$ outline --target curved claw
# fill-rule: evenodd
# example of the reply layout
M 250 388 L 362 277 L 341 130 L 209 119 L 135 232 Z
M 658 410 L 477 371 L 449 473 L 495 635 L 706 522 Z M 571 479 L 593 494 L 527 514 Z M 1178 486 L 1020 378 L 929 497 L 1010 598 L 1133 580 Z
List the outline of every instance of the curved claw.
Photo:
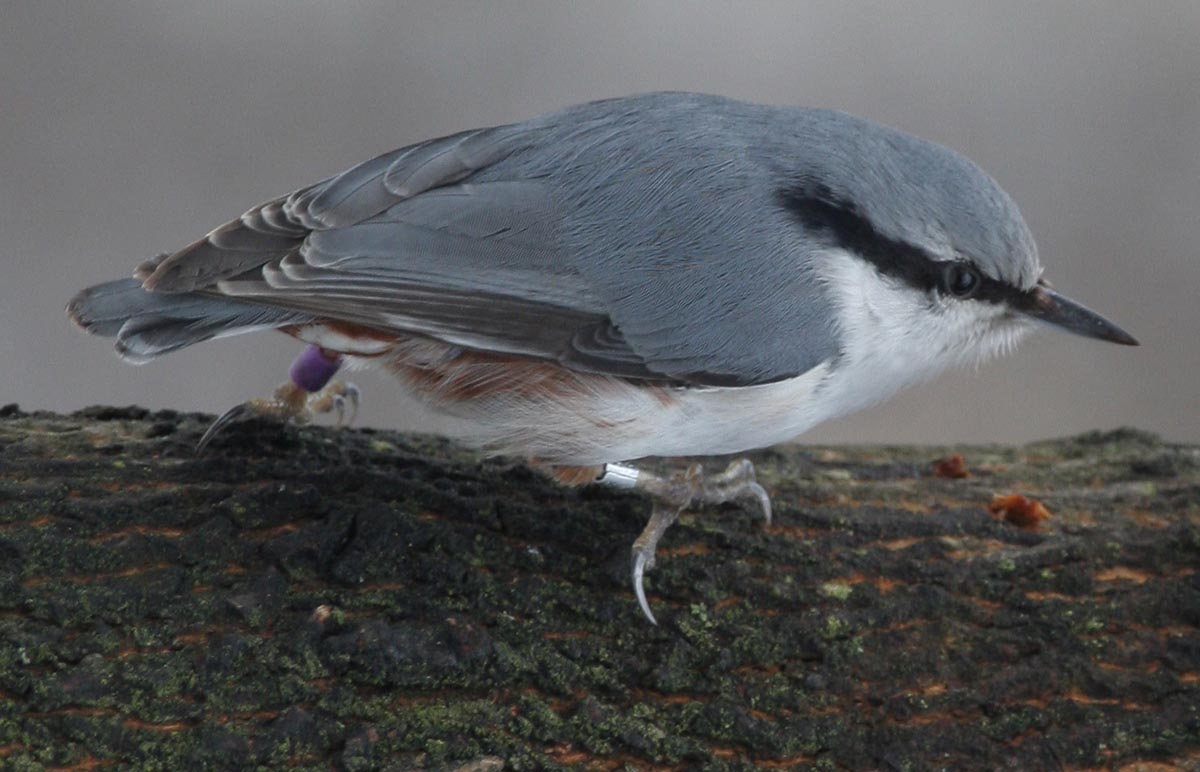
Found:
M 650 609 L 644 590 L 643 582 L 648 560 L 646 552 L 635 549 L 632 571 L 632 580 L 635 594 L 642 611 L 651 624 L 657 625 L 656 620 Z
M 770 497 L 765 488 L 756 482 L 752 482 L 747 484 L 744 496 L 755 500 L 761 509 L 766 526 L 772 525 L 772 508 Z
M 683 509 L 693 503 L 716 504 L 752 499 L 757 505 L 767 525 L 772 523 L 772 508 L 769 493 L 757 481 L 754 465 L 745 458 L 733 461 L 720 474 L 705 476 L 699 465 L 692 465 L 684 474 L 666 478 L 651 475 L 637 476 L 636 487 L 651 494 L 656 499 L 651 517 L 633 545 L 632 579 L 634 591 L 643 614 L 653 624 L 657 624 L 646 597 L 644 587 L 644 572 L 653 567 L 656 547 L 663 534 L 676 520 Z
M 208 428 L 196 446 L 195 453 L 198 456 L 202 455 L 210 442 L 225 426 L 245 416 L 249 409 L 248 404 L 242 403 L 228 410 L 216 419 Z
M 756 472 L 752 462 L 748 459 L 742 458 L 731 463 L 722 475 L 726 484 L 740 483 L 737 492 L 737 497 L 755 500 L 762 512 L 766 526 L 770 526 L 772 522 L 772 509 L 769 495 L 763 486 L 757 482 Z

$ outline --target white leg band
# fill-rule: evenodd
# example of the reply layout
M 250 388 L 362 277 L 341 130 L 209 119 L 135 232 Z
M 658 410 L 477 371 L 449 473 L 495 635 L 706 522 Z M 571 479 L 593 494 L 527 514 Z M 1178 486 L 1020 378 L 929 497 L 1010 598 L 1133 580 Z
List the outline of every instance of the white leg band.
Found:
M 639 477 L 639 470 L 630 466 L 609 463 L 604 465 L 603 473 L 597 478 L 596 483 L 620 489 L 631 489 L 635 487 Z

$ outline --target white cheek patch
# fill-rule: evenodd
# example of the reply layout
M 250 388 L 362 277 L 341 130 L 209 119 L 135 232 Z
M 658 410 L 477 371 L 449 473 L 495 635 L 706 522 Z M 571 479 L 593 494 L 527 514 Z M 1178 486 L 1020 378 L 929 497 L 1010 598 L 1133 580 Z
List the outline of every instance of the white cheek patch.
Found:
M 913 288 L 880 273 L 874 266 L 843 251 L 830 252 L 826 280 L 836 309 L 842 357 L 821 389 L 822 420 L 852 412 L 884 399 L 906 387 L 928 379 L 954 365 L 977 364 L 1011 349 L 1028 328 L 1009 316 L 1003 307 L 991 303 L 940 298 Z

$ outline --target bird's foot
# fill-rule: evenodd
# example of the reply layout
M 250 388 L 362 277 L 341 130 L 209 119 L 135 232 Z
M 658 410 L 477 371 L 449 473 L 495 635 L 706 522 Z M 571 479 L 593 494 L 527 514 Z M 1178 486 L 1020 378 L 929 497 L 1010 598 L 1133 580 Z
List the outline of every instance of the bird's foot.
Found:
M 307 423 L 317 415 L 335 413 L 338 427 L 351 424 L 357 415 L 361 393 L 357 385 L 339 380 L 329 381 L 340 366 L 340 358 L 332 358 L 317 347 L 311 346 L 296 360 L 291 369 L 291 379 L 277 388 L 271 398 L 250 400 L 228 410 L 211 424 L 197 445 L 196 454 L 201 454 L 216 435 L 229 424 L 252 417 L 264 417 L 283 422 Z M 347 420 L 347 404 L 351 408 Z
M 318 392 L 309 395 L 306 404 L 307 420 L 316 415 L 336 413 L 336 427 L 351 426 L 356 419 L 361 399 L 361 391 L 355 383 L 337 380 L 332 382 Z M 349 414 L 347 418 L 347 405 L 349 405 Z
M 657 624 L 648 604 L 644 589 L 644 573 L 654 566 L 657 545 L 665 532 L 676 521 L 683 510 L 693 504 L 718 504 L 738 500 L 750 501 L 762 514 L 766 525 L 771 523 L 772 512 L 769 495 L 757 481 L 753 465 L 747 458 L 732 462 L 722 473 L 705 476 L 699 464 L 692 465 L 682 474 L 664 478 L 621 465 L 607 464 L 598 481 L 612 486 L 644 490 L 654 498 L 654 506 L 650 520 L 632 546 L 632 576 L 633 588 L 641 609 L 651 624 Z

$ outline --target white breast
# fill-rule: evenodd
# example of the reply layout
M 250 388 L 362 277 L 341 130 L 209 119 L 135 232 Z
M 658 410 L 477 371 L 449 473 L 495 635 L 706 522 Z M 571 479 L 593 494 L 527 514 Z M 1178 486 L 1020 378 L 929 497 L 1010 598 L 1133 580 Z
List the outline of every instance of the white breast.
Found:
M 978 364 L 998 354 L 1009 351 L 1030 328 L 999 304 L 948 299 L 917 290 L 878 272 L 873 266 L 842 251 L 831 253 L 826 275 L 838 317 L 842 355 L 814 396 L 813 413 L 818 422 L 848 414 L 895 395 L 900 390 L 933 377 L 952 366 Z

